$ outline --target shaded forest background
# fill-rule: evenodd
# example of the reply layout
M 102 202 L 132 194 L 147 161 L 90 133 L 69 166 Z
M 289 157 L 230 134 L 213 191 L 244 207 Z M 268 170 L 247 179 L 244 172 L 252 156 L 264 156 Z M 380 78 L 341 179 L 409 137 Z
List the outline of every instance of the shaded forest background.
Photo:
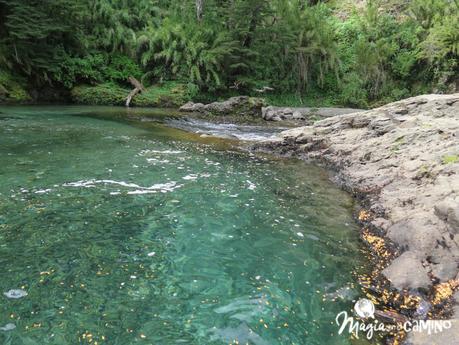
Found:
M 427 92 L 451 92 L 457 89 L 459 74 L 459 0 L 321 1 L 317 0 L 92 0 L 0 0 L 0 100 L 8 102 L 59 101 L 71 99 L 76 102 L 94 104 L 121 104 L 130 88 L 127 78 L 134 75 L 149 88 L 137 101 L 137 105 L 155 105 L 154 101 L 175 94 L 170 106 L 190 99 L 206 101 L 237 94 L 262 95 L 273 105 L 342 105 L 367 107 Z

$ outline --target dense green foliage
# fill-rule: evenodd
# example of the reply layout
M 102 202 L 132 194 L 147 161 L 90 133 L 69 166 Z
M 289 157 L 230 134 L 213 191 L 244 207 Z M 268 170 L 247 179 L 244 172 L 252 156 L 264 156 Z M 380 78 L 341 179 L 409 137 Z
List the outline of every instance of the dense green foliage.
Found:
M 139 78 L 147 85 L 159 84 L 171 80 L 186 86 L 186 95 L 199 99 L 223 97 L 232 94 L 257 94 L 267 86 L 275 90 L 263 93 L 274 103 L 319 103 L 367 106 L 429 91 L 448 92 L 458 80 L 459 58 L 459 0 L 398 0 L 357 2 L 358 9 L 345 0 L 326 1 L 312 0 L 99 0 L 0 0 L 0 74 L 13 76 L 29 89 L 47 86 L 70 89 L 80 85 L 92 85 L 102 96 L 96 103 L 101 103 L 107 90 L 107 103 L 117 102 L 130 87 L 127 81 L 128 76 Z M 11 93 L 6 78 L 0 79 L 0 96 Z M 72 95 L 84 95 L 85 87 L 79 87 Z M 84 102 L 94 97 L 89 93 L 78 100 Z
M 73 88 L 71 92 L 72 100 L 76 103 L 95 105 L 124 105 L 126 101 L 126 95 L 131 91 L 114 83 L 105 83 L 93 86 L 87 85 L 80 85 Z M 182 84 L 178 84 L 174 82 L 167 82 L 155 87 L 149 88 L 144 92 L 136 96 L 130 104 L 137 106 L 178 107 L 185 103 L 190 99 L 186 89 Z

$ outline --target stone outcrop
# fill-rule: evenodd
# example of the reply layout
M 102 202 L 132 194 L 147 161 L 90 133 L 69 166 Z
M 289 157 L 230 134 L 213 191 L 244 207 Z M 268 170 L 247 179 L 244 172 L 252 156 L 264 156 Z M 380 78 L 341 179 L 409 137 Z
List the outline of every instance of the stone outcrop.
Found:
M 420 292 L 425 296 L 428 291 L 433 291 L 432 285 L 459 286 L 458 274 L 459 254 L 459 94 L 445 95 L 424 95 L 403 100 L 372 110 L 333 117 L 317 122 L 311 126 L 302 127 L 282 132 L 277 139 L 257 143 L 255 149 L 315 160 L 324 163 L 335 170 L 337 181 L 348 190 L 366 201 L 371 218 L 369 226 L 375 228 L 396 247 L 400 255 L 388 264 L 382 272 L 395 289 Z M 410 335 L 408 341 L 413 344 L 431 344 L 422 335 Z M 454 327 L 442 335 L 446 339 L 459 339 L 459 327 Z M 459 306 L 455 311 L 454 319 L 459 319 Z
M 236 97 L 232 97 L 227 100 L 220 102 L 215 102 L 208 104 L 188 102 L 180 108 L 180 111 L 186 112 L 219 115 L 229 115 L 252 116 L 261 116 L 262 107 L 266 105 L 262 98 L 243 96 L 238 96 Z
M 269 106 L 262 108 L 262 116 L 264 120 L 271 121 L 303 121 L 307 124 L 311 124 L 315 121 L 333 116 L 346 114 L 364 111 L 359 109 L 345 108 L 311 108 L 303 107 L 299 108 L 293 107 L 281 107 Z

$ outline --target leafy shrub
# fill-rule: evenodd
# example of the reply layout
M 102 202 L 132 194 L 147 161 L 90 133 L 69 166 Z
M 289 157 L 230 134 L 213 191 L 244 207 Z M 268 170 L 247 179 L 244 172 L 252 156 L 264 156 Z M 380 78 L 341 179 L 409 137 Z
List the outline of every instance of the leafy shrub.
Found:
M 122 88 L 112 83 L 107 83 L 94 86 L 86 85 L 82 85 L 74 87 L 71 91 L 71 95 L 72 99 L 75 103 L 93 105 L 123 105 L 130 90 Z
M 161 85 L 155 85 L 146 89 L 146 91 L 136 95 L 132 100 L 131 105 L 136 106 L 173 107 L 180 106 L 187 102 L 190 98 L 187 92 L 187 88 L 185 85 L 173 82 L 169 82 Z M 126 99 L 131 89 L 124 88 L 112 83 L 105 83 L 94 86 L 86 85 L 82 85 L 75 87 L 71 90 L 71 95 L 74 102 L 79 104 L 102 105 L 125 105 Z
M 184 104 L 191 99 L 191 98 L 188 92 L 188 87 L 184 84 L 173 82 L 167 82 L 160 85 L 154 85 L 150 87 L 144 92 L 135 96 L 132 102 L 133 106 L 144 106 L 165 107 L 163 108 L 172 107 L 178 107 Z
M 13 76 L 8 72 L 0 69 L 0 102 L 25 103 L 31 101 L 31 98 L 25 87 L 26 83 L 24 79 L 17 76 L 13 78 Z
M 107 82 L 114 82 L 119 84 L 129 86 L 128 77 L 131 76 L 140 79 L 142 75 L 142 71 L 137 63 L 131 58 L 127 56 L 118 54 L 109 55 L 104 53 L 90 54 L 83 57 L 72 57 L 68 56 L 61 62 L 61 67 L 53 78 L 70 88 L 77 84 L 97 84 Z
M 169 77 L 187 80 L 201 88 L 212 89 L 218 88 L 223 85 L 224 65 L 225 60 L 233 51 L 234 43 L 225 32 L 220 32 L 211 28 L 189 25 L 185 25 L 166 19 L 160 28 L 144 33 L 139 39 L 139 48 L 141 63 L 148 69 L 153 67 L 153 74 L 159 78 L 164 69 L 156 66 L 166 65 L 171 76 Z

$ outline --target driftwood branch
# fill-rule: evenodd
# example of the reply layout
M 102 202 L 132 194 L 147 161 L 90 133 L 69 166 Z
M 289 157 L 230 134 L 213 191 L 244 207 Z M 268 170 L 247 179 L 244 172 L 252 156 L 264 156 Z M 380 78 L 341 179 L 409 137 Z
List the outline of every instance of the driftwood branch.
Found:
M 135 78 L 131 76 L 128 79 L 131 84 L 134 88 L 129 94 L 127 97 L 126 102 L 126 107 L 129 107 L 132 99 L 135 95 L 144 91 L 145 91 L 145 89 L 143 85 Z

